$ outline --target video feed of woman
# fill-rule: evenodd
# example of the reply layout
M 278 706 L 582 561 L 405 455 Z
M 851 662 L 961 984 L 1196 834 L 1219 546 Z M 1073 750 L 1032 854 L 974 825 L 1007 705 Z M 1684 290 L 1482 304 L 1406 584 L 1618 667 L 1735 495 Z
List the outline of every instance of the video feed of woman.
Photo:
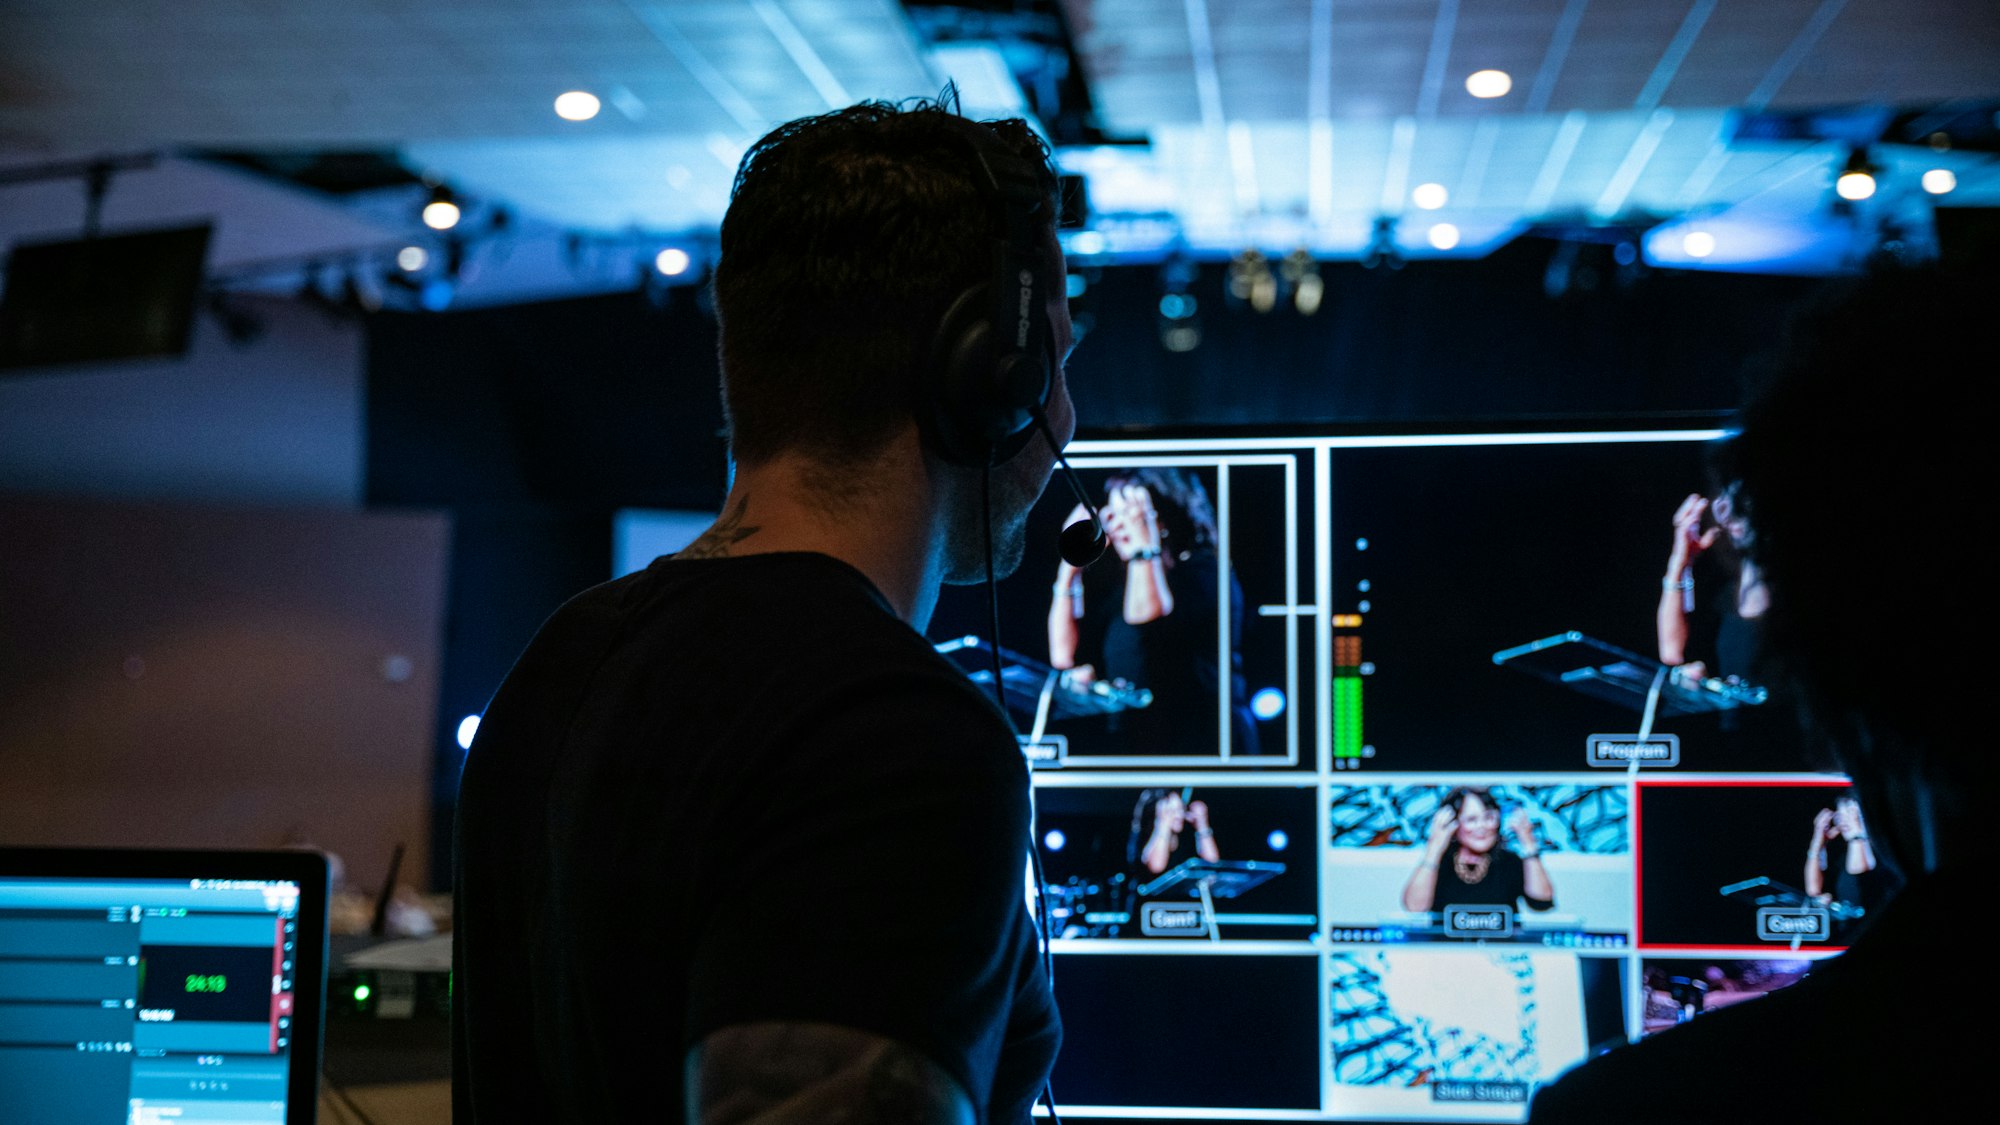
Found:
M 1499 1121 L 1523 1121 L 1533 1088 L 1598 1050 L 1626 1039 L 1623 1006 L 1625 959 L 1536 950 L 1382 947 L 1338 950 L 1330 955 L 1328 981 L 1330 1109 L 1339 1117 Z
M 1052 931 L 1059 939 L 1308 940 L 1317 932 L 1318 874 L 1313 845 L 1315 788 L 1309 784 L 1283 788 L 1203 785 L 1162 783 L 1140 787 L 1044 787 L 1037 792 L 1037 816 Z
M 1607 948 L 1625 946 L 1632 922 L 1628 788 L 1624 785 L 1547 782 L 1457 783 L 1442 776 L 1367 785 L 1334 785 L 1329 790 L 1329 845 L 1325 861 L 1330 936 L 1337 941 L 1396 942 L 1441 941 L 1514 941 L 1573 948 Z
M 1855 931 L 1892 896 L 1899 883 L 1875 852 L 1860 806 L 1845 783 L 1783 782 L 1662 783 L 1637 785 L 1640 945 L 1658 947 L 1826 951 L 1844 948 Z
M 999 589 L 1001 647 L 1009 652 L 1007 694 L 1018 725 L 1041 748 L 1038 766 L 1312 766 L 1312 623 L 1307 613 L 1313 570 L 1305 557 L 1314 510 L 1302 493 L 1298 458 L 1290 454 L 1190 455 L 1175 457 L 1075 457 L 1089 509 L 1057 481 L 1030 514 L 1023 562 Z M 993 630 L 983 590 L 947 594 L 930 629 L 932 637 L 962 636 L 980 648 Z M 1063 528 L 1088 523 L 1094 513 L 1109 543 L 1097 562 L 1080 568 L 1061 557 L 1058 539 Z M 991 682 L 980 656 L 954 651 L 975 680 Z
M 1518 445 L 1335 450 L 1331 470 L 1333 615 L 1355 657 L 1334 663 L 1363 670 L 1350 709 L 1366 712 L 1349 762 L 1335 734 L 1336 766 L 1394 770 L 1581 770 L 1630 765 L 1619 744 L 1593 755 L 1590 736 L 1635 734 L 1649 708 L 1663 748 L 1641 766 L 1695 772 L 1798 772 L 1814 769 L 1781 701 L 1771 699 L 1753 664 L 1756 624 L 1765 596 L 1754 571 L 1746 573 L 1733 542 L 1745 526 L 1729 494 L 1712 495 L 1701 442 Z
M 1647 958 L 1643 960 L 1644 1002 L 1642 1034 L 1650 1035 L 1692 1020 L 1702 1014 L 1763 996 L 1804 979 L 1816 962 L 1811 959 L 1737 959 Z

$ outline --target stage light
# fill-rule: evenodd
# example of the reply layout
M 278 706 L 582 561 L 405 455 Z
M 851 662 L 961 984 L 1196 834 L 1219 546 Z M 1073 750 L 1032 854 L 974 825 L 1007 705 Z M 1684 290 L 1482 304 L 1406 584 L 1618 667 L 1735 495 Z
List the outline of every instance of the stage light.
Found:
M 572 90 L 557 96 L 554 102 L 554 108 L 557 115 L 567 121 L 578 122 L 592 119 L 600 112 L 601 104 L 599 97 L 586 91 Z
M 1937 168 L 1926 171 L 1921 178 L 1921 184 L 1925 191 L 1934 195 L 1941 195 L 1953 191 L 1957 185 L 1956 175 L 1948 169 Z
M 1278 286 L 1267 257 L 1256 248 L 1246 248 L 1231 260 L 1227 273 L 1227 292 L 1232 299 L 1247 302 L 1258 313 L 1269 313 L 1276 305 Z
M 1186 290 L 1198 280 L 1200 266 L 1184 253 L 1174 253 L 1159 267 L 1163 292 L 1158 305 L 1160 316 L 1158 328 L 1162 348 L 1171 352 L 1185 353 L 1196 349 L 1202 341 L 1202 332 L 1197 319 L 1198 301 Z
M 463 214 L 452 192 L 440 184 L 431 190 L 430 196 L 421 213 L 422 220 L 426 226 L 439 231 L 450 230 L 458 224 Z
M 1059 829 L 1050 829 L 1044 837 L 1044 847 L 1049 851 L 1059 851 L 1063 849 L 1066 843 L 1066 836 Z
M 402 248 L 397 252 L 395 260 L 398 267 L 406 272 L 415 272 L 424 268 L 429 258 L 428 252 L 422 246 L 410 245 Z
M 1705 231 L 1695 230 L 1687 233 L 1683 238 L 1683 249 L 1688 256 L 1698 259 L 1705 258 L 1713 254 L 1716 248 L 1716 241 L 1713 235 Z
M 1412 192 L 1412 201 L 1419 209 L 1434 210 L 1442 208 L 1448 201 L 1449 193 L 1443 185 L 1436 183 L 1425 183 L 1417 186 Z
M 1289 845 L 1289 836 L 1282 830 L 1274 830 L 1269 833 L 1266 843 L 1272 852 L 1283 852 Z
M 1371 237 L 1361 260 L 1363 268 L 1372 269 L 1385 265 L 1392 269 L 1401 269 L 1404 263 L 1395 243 L 1395 231 L 1396 219 L 1390 215 L 1379 216 L 1373 221 Z
M 1860 201 L 1872 197 L 1876 192 L 1875 168 L 1870 164 L 1865 148 L 1857 147 L 1852 149 L 1835 183 L 1836 194 L 1845 201 Z
M 686 251 L 677 247 L 670 247 L 660 250 L 654 261 L 655 269 L 663 276 L 678 276 L 686 272 L 691 264 L 691 257 Z
M 1456 247 L 1460 241 L 1460 231 L 1455 225 L 1448 223 L 1438 223 L 1429 228 L 1427 238 L 1431 246 L 1440 251 L 1447 251 Z
M 1466 90 L 1473 96 L 1484 99 L 1496 98 L 1506 95 L 1512 88 L 1512 78 L 1503 71 L 1488 69 L 1474 72 L 1465 79 Z
M 1284 282 L 1291 288 L 1294 306 L 1301 315 L 1314 315 L 1322 305 L 1324 296 L 1324 281 L 1320 274 L 1318 263 L 1307 248 L 1301 246 L 1287 255 L 1280 265 L 1280 273 Z
M 481 718 L 479 714 L 465 715 L 456 728 L 456 740 L 462 750 L 469 750 L 474 740 Z
M 1267 687 L 1255 692 L 1250 701 L 1251 712 L 1260 720 L 1271 720 L 1282 714 L 1286 707 L 1286 697 L 1282 691 L 1274 687 Z

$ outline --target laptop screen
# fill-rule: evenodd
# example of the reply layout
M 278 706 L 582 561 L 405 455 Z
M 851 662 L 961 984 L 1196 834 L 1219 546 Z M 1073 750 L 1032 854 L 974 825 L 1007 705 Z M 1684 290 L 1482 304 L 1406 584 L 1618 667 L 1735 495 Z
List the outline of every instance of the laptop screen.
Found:
M 324 983 L 327 875 L 324 860 L 309 853 L 0 850 L 0 1120 L 76 1125 L 229 1123 L 233 1125 L 272 1125 L 310 1121 L 315 1096 Z

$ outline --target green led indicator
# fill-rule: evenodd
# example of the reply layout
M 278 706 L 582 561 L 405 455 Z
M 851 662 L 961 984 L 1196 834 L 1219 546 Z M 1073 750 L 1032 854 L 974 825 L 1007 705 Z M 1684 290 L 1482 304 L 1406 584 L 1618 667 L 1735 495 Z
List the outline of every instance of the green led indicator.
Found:
M 1333 681 L 1334 711 L 1333 728 L 1333 753 L 1336 760 L 1358 760 L 1363 756 L 1362 713 L 1363 681 L 1358 675 L 1337 673 Z
M 225 991 L 227 985 L 226 976 L 219 974 L 208 975 L 202 974 L 186 975 L 184 986 L 186 992 L 191 993 L 219 994 Z
M 354 998 L 357 1003 L 365 1003 L 373 992 L 369 985 L 364 983 L 355 985 L 353 993 Z

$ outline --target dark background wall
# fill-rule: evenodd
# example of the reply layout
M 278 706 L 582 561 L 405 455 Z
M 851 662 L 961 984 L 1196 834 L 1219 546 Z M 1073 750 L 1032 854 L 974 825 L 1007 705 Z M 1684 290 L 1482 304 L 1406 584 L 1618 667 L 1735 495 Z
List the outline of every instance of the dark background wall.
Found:
M 1159 344 L 1160 270 L 1149 266 L 1098 269 L 1074 309 L 1089 327 L 1068 368 L 1083 427 L 1324 426 L 1722 412 L 1737 404 L 1744 360 L 1774 345 L 1788 310 L 1817 284 L 1805 279 L 1659 271 L 1620 280 L 1607 254 L 1585 256 L 1571 293 L 1553 300 L 1544 289 L 1551 243 L 1524 238 L 1483 261 L 1417 263 L 1398 270 L 1327 264 L 1324 306 L 1310 318 L 1285 305 L 1266 315 L 1231 304 L 1220 264 L 1205 265 L 1191 287 L 1204 340 L 1193 352 L 1171 353 Z M 436 739 L 434 877 L 442 877 L 460 754 L 453 735 L 460 717 L 479 712 L 539 623 L 568 596 L 611 576 L 611 514 L 623 506 L 713 510 L 726 487 L 713 322 L 697 289 L 685 286 L 654 300 L 634 294 L 432 316 L 382 315 L 371 320 L 367 352 L 366 501 L 370 506 L 445 508 L 455 519 Z

